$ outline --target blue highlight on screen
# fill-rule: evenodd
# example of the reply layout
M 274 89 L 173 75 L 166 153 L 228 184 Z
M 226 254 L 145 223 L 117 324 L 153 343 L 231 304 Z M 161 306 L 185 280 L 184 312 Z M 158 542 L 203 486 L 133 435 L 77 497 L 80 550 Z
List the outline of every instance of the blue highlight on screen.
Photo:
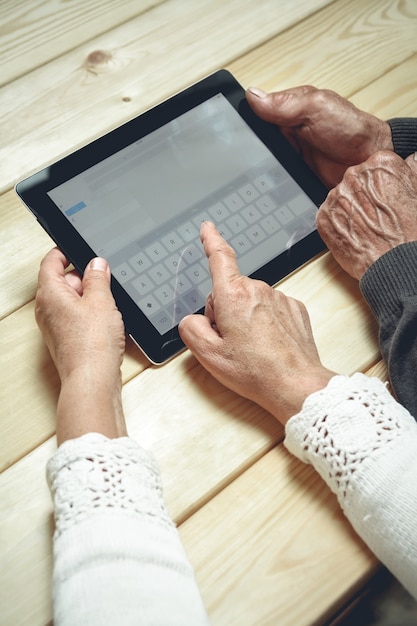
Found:
M 76 204 L 65 211 L 65 214 L 69 217 L 73 215 L 79 211 L 86 207 L 86 203 L 83 201 L 81 201 Z

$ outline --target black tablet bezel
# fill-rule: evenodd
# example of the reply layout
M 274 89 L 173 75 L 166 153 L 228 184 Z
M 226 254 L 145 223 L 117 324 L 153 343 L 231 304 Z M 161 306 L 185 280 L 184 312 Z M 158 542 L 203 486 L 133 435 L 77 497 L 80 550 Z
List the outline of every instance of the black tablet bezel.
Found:
M 16 192 L 24 203 L 79 272 L 83 272 L 87 264 L 96 254 L 48 196 L 49 191 L 169 122 L 182 114 L 221 92 L 317 206 L 326 198 L 327 190 L 274 125 L 264 122 L 253 113 L 246 100 L 244 89 L 228 71 L 220 70 L 78 150 L 16 184 Z M 184 345 L 179 335 L 177 326 L 162 337 L 119 283 L 112 277 L 112 290 L 117 304 L 122 314 L 127 331 L 152 363 L 161 364 L 183 349 Z M 309 260 L 326 247 L 318 234 L 314 231 L 251 275 L 272 285 Z

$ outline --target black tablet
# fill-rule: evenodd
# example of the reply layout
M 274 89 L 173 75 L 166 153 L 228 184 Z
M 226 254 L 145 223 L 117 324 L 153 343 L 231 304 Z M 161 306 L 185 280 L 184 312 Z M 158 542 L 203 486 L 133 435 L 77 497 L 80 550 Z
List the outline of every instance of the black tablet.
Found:
M 178 323 L 186 314 L 204 311 L 205 299 L 211 288 L 208 266 L 199 237 L 201 221 L 212 220 L 236 252 L 241 272 L 273 284 L 322 250 L 324 246 L 315 228 L 317 206 L 325 199 L 327 191 L 275 127 L 258 119 L 247 104 L 244 90 L 229 72 L 220 70 L 98 139 L 17 184 L 17 194 L 81 274 L 92 256 L 103 256 L 108 260 L 112 273 L 112 290 L 129 334 L 152 363 L 161 364 L 184 348 L 178 332 Z

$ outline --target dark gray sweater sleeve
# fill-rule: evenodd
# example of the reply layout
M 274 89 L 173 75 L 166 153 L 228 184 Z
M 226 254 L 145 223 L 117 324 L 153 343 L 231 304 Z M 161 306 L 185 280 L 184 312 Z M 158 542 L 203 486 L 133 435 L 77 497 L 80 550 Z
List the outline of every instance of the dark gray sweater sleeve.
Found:
M 417 118 L 394 118 L 388 121 L 389 126 L 390 124 L 392 138 L 395 152 L 400 156 L 404 158 L 417 151 Z
M 379 322 L 379 337 L 381 353 L 387 364 L 392 386 L 399 402 L 407 408 L 417 420 L 417 242 L 411 242 L 399 246 L 383 255 L 365 273 L 360 282 L 361 291 Z

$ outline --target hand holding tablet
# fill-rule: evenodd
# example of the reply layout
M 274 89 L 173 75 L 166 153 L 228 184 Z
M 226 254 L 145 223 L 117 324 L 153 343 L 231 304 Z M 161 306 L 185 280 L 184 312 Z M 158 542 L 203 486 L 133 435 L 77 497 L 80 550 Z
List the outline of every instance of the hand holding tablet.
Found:
M 200 224 L 206 220 L 212 221 L 235 250 L 241 272 L 273 284 L 325 248 L 315 229 L 315 213 L 328 192 L 274 126 L 257 118 L 246 102 L 244 90 L 228 72 L 221 70 L 77 151 L 17 184 L 16 191 L 43 227 L 81 273 L 93 256 L 105 256 L 111 267 L 113 293 L 128 333 L 153 363 L 162 363 L 184 348 L 178 332 L 178 324 L 185 315 L 203 310 L 211 285 L 207 261 L 199 237 Z

